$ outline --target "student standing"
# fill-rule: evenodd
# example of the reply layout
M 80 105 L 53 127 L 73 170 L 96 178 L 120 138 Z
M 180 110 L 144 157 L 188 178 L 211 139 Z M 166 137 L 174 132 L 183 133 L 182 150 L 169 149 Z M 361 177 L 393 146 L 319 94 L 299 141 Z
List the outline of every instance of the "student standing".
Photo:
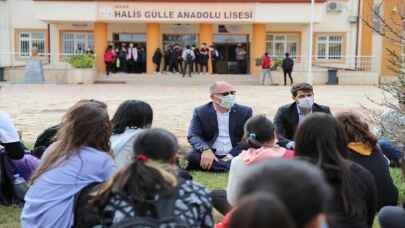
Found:
M 262 85 L 265 85 L 266 83 L 266 79 L 269 79 L 271 85 L 272 81 L 271 76 L 271 59 L 267 52 L 266 52 L 263 57 L 262 65 L 261 66 L 262 70 L 261 75 L 261 81 Z
M 208 72 L 208 66 L 209 54 L 209 50 L 206 43 L 203 43 L 202 47 L 200 49 L 200 55 L 201 73 L 203 73 L 203 72 L 207 74 Z
M 219 53 L 215 46 L 213 45 L 211 45 L 210 48 L 210 55 L 212 66 L 212 74 L 215 74 L 217 71 L 217 62 L 220 58 Z
M 153 62 L 156 66 L 156 73 L 160 73 L 160 68 L 161 64 L 162 54 L 160 48 L 157 48 L 153 56 L 152 62 L 153 60 Z
M 106 65 L 106 74 L 107 76 L 112 72 L 113 68 L 113 64 L 115 57 L 113 50 L 111 46 L 109 46 L 105 52 L 104 55 L 104 61 Z
M 184 78 L 187 70 L 188 72 L 189 77 L 191 77 L 193 63 L 195 59 L 195 56 L 193 50 L 191 50 L 191 46 L 190 48 L 189 44 L 183 52 L 182 56 L 184 64 L 183 73 L 182 73 Z
M 138 58 L 138 51 L 136 47 L 135 48 L 133 43 L 130 43 L 127 53 L 127 61 L 128 65 L 127 70 L 128 73 L 135 73 L 136 71 L 136 65 Z
M 293 70 L 294 62 L 292 58 L 291 59 L 288 52 L 287 54 L 286 52 L 285 57 L 282 62 L 282 67 L 284 75 L 284 84 L 286 87 L 286 78 L 288 74 L 290 80 L 291 86 L 293 83 L 292 75 L 291 75 Z

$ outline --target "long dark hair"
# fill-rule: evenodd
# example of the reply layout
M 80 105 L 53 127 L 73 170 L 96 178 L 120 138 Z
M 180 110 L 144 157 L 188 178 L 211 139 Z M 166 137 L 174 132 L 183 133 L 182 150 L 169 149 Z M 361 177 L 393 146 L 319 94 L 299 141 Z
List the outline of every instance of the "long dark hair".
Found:
M 348 153 L 346 148 L 347 144 L 346 136 L 342 126 L 332 115 L 321 113 L 314 113 L 305 118 L 299 125 L 295 135 L 295 147 L 296 155 L 308 158 L 311 161 L 321 168 L 326 178 L 333 188 L 338 199 L 342 204 L 345 214 L 348 215 L 361 214 L 361 203 L 358 203 L 360 199 L 359 198 L 354 191 L 354 184 L 357 184 L 350 170 L 350 162 L 345 159 Z
M 177 183 L 175 163 L 175 159 L 178 148 L 178 143 L 176 137 L 165 129 L 149 129 L 142 132 L 138 135 L 133 147 L 135 155 L 134 160 L 128 167 L 123 169 L 114 176 L 102 189 L 99 194 L 95 199 L 94 203 L 100 206 L 106 203 L 111 193 L 121 194 L 129 199 L 129 201 L 135 205 L 138 213 L 143 213 L 148 201 L 153 200 L 158 193 L 161 196 L 173 194 Z M 142 159 L 138 158 L 142 155 Z
M 147 103 L 142 101 L 136 100 L 127 100 L 122 103 L 118 108 L 112 119 L 113 134 L 120 134 L 124 132 L 127 127 L 134 128 L 148 128 L 152 125 L 153 117 L 153 111 L 151 106 Z
M 258 115 L 251 117 L 246 123 L 244 127 L 244 135 L 243 139 L 244 143 L 246 143 L 249 148 L 257 148 L 255 149 L 262 147 L 264 143 L 271 141 L 275 139 L 275 135 L 274 133 L 275 129 L 273 123 L 264 115 Z
M 352 112 L 341 112 L 343 113 L 339 113 L 336 117 L 336 118 L 340 124 L 341 123 L 345 132 L 349 142 L 360 142 L 367 145 L 371 148 L 375 147 L 378 141 L 375 135 L 370 131 L 369 126 L 365 121 L 361 120 L 360 115 L 356 114 Z
M 266 228 L 270 227 L 287 228 L 294 228 L 296 227 L 291 216 L 283 202 L 274 195 L 270 193 L 260 192 L 243 198 L 231 215 L 230 224 L 230 228 Z
M 55 145 L 51 146 L 46 156 L 39 167 L 32 176 L 31 181 L 33 182 L 45 172 L 57 166 L 62 162 L 67 160 L 72 156 L 80 152 L 80 147 L 87 146 L 100 150 L 112 155 L 110 147 L 109 139 L 111 136 L 111 125 L 105 104 L 99 101 L 87 100 L 81 100 L 68 110 L 68 111 L 64 116 L 62 122 L 62 128 L 57 131 Z

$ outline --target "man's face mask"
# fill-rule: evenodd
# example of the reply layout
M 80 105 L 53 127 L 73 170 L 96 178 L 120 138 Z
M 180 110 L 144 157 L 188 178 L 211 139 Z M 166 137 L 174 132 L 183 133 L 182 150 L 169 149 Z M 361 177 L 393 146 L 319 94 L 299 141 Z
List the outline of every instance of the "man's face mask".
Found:
M 235 103 L 235 95 L 231 94 L 224 96 L 221 97 L 219 105 L 227 109 L 230 109 Z
M 307 109 L 311 109 L 314 103 L 314 97 L 312 96 L 309 97 L 299 98 L 297 102 L 297 103 L 300 108 Z

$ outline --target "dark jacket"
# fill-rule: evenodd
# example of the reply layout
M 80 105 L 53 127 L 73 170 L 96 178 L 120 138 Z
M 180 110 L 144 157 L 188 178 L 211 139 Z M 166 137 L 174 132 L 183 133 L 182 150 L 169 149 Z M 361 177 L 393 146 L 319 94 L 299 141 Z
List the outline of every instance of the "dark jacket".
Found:
M 388 160 L 384 156 L 379 148 L 376 145 L 373 149 L 370 155 L 363 155 L 354 151 L 353 149 L 349 149 L 349 155 L 351 160 L 367 169 L 374 177 L 376 183 L 377 189 L 377 210 L 381 209 L 384 206 L 396 206 L 398 201 L 398 190 L 394 184 L 392 179 L 390 175 L 389 168 Z
M 191 145 L 195 151 L 201 152 L 207 149 L 210 149 L 215 142 L 218 136 L 219 131 L 218 127 L 217 118 L 216 112 L 211 101 L 210 103 L 206 104 L 195 109 L 193 115 L 189 128 L 188 133 L 188 141 Z M 249 107 L 236 104 L 230 109 L 229 124 L 229 131 L 232 147 L 235 147 L 241 140 L 243 136 L 244 126 L 245 122 L 252 116 L 252 109 Z M 231 150 L 230 154 L 236 157 L 240 151 Z
M 288 58 L 284 58 L 282 62 L 282 67 L 283 71 L 288 72 L 288 71 L 292 71 L 293 69 L 294 63 L 293 58 L 292 60 L 289 56 Z
M 327 214 L 329 227 L 334 228 L 372 228 L 374 217 L 376 212 L 377 198 L 376 184 L 372 175 L 368 170 L 355 163 L 348 161 L 349 172 L 347 174 L 348 176 L 343 178 L 351 178 L 351 190 L 350 194 L 354 195 L 354 202 L 349 202 L 356 207 L 359 208 L 358 213 L 351 213 L 345 212 L 343 202 L 341 196 L 335 192 L 333 194 L 327 206 Z M 340 181 L 336 181 L 336 179 L 333 175 L 326 178 L 331 187 L 335 191 L 340 188 Z
M 286 105 L 279 108 L 274 118 L 274 122 L 276 129 L 277 136 L 279 141 L 279 145 L 285 147 L 289 142 L 294 140 L 294 136 L 299 122 L 299 117 L 297 109 L 297 105 L 295 101 L 294 103 Z M 330 108 L 326 106 L 319 105 L 315 103 L 312 109 L 313 112 L 321 112 L 330 114 Z
M 158 64 L 162 63 L 161 62 L 162 57 L 162 53 L 161 52 L 156 50 L 154 54 L 152 59 L 153 61 L 153 63 Z

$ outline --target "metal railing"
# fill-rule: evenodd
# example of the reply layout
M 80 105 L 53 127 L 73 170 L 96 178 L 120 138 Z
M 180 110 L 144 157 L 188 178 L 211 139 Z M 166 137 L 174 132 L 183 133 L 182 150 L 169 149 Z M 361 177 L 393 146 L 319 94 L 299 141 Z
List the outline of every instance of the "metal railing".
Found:
M 324 71 L 328 69 L 333 68 L 340 70 L 367 72 L 377 72 L 377 67 L 376 58 L 373 56 L 328 56 L 328 58 L 321 56 L 312 56 L 312 71 Z M 70 57 L 83 54 L 84 53 L 39 53 L 37 58 L 40 59 L 43 64 L 57 67 L 58 66 L 68 65 L 67 61 Z M 18 67 L 25 66 L 26 62 L 32 57 L 28 56 L 21 56 L 21 53 L 15 52 L 0 52 L 0 66 L 13 67 Z M 294 64 L 294 71 L 300 71 L 304 72 L 308 71 L 308 56 L 293 56 Z M 279 70 L 281 70 L 281 62 L 284 56 L 271 56 L 273 63 L 279 65 Z M 94 56 L 96 54 L 89 53 Z
M 312 71 L 319 71 L 331 68 L 334 68 L 340 70 L 358 71 L 365 72 L 377 72 L 376 63 L 376 58 L 373 56 L 318 56 L 314 55 L 312 58 Z M 293 56 L 294 64 L 294 71 L 308 71 L 308 56 Z M 272 59 L 278 62 L 282 60 L 284 56 L 271 56 Z

